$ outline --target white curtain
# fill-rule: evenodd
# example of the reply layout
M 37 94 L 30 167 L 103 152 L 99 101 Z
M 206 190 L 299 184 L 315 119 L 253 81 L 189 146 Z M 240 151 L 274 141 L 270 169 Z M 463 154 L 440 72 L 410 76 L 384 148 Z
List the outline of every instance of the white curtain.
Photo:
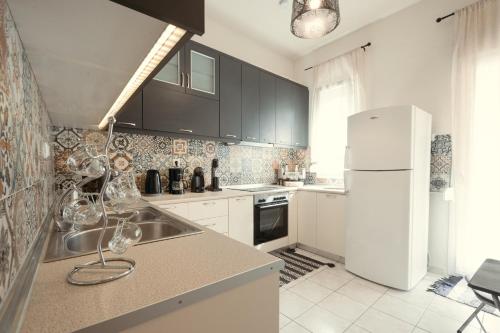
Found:
M 500 259 L 500 21 L 500 7 L 497 0 L 483 0 L 457 12 L 456 41 L 453 63 L 452 88 L 453 94 L 453 127 L 452 131 L 455 198 L 453 212 L 451 241 L 456 273 L 472 274 L 486 258 Z
M 333 59 L 314 68 L 313 75 L 312 104 L 310 118 L 310 136 L 311 158 L 313 169 L 320 178 L 331 178 L 342 179 L 344 168 L 344 156 L 347 137 L 347 117 L 362 110 L 364 106 L 364 61 L 365 53 L 361 48 Z

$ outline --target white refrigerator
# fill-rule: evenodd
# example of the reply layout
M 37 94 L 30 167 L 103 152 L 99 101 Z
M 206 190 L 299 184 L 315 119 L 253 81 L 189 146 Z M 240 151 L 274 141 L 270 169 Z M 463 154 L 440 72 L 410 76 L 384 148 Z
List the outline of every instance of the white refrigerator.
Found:
M 347 270 L 359 276 L 377 283 L 402 290 L 410 290 L 423 278 L 427 271 L 430 163 L 432 115 L 413 106 L 398 106 L 362 112 L 348 117 L 348 137 L 346 151 L 346 171 L 345 176 L 346 198 L 346 245 L 345 262 Z

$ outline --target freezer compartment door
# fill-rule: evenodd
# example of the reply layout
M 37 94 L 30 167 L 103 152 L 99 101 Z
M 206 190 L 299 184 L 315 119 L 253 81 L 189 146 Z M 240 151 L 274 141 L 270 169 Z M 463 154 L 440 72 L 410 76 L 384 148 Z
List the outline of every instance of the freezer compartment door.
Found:
M 359 170 L 401 170 L 413 168 L 413 123 L 414 107 L 409 106 L 405 107 L 396 107 L 380 109 L 362 112 L 348 117 L 348 140 L 346 152 L 346 169 Z
M 381 171 L 377 172 L 365 171 L 349 171 L 346 175 L 348 182 L 348 193 L 346 197 L 346 253 L 345 257 L 346 269 L 357 275 L 380 284 L 400 289 L 407 290 L 411 288 L 409 284 L 410 238 L 410 190 L 412 171 Z

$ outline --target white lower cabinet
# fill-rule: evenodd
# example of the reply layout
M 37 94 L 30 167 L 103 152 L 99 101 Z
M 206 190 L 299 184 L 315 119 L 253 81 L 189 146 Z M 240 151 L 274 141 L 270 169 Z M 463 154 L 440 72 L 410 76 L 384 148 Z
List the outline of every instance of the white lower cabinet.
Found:
M 237 240 L 248 245 L 253 246 L 253 208 L 254 210 L 253 201 L 253 196 L 243 196 L 245 197 L 229 198 L 229 219 L 228 234 L 230 238 Z
M 164 209 L 175 214 L 184 218 L 189 219 L 188 207 L 188 203 L 181 203 L 177 204 L 171 204 L 157 205 L 162 209 Z
M 213 230 L 220 233 L 227 233 L 228 231 L 228 216 L 220 216 L 222 217 L 217 217 L 193 221 L 205 227 Z
M 299 191 L 297 195 L 298 203 L 298 242 L 313 248 L 339 256 L 345 256 L 345 224 L 344 226 L 345 199 L 344 195 L 339 194 L 303 191 Z
M 316 198 L 317 194 L 315 192 L 303 191 L 299 191 L 297 195 L 298 197 L 298 242 L 308 246 L 316 248 L 317 213 L 316 202 Z
M 325 251 L 329 253 L 344 257 L 345 255 L 345 238 L 344 209 L 345 199 L 344 195 L 324 193 L 317 193 L 317 230 L 316 247 L 321 250 Z
M 194 221 L 210 218 L 224 216 L 228 215 L 228 199 L 222 199 L 220 200 L 214 200 L 204 201 L 190 202 L 188 203 L 189 209 L 189 218 Z
M 298 242 L 298 203 L 297 192 L 290 192 L 289 195 L 288 218 L 288 232 L 289 246 Z

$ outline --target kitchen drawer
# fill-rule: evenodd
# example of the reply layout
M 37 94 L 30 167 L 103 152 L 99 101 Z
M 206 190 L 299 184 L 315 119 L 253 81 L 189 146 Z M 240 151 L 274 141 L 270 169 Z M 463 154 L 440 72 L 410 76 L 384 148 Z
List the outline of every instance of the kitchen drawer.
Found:
M 228 200 L 226 199 L 224 200 L 213 200 L 207 201 L 193 202 L 189 203 L 189 218 L 193 221 L 217 217 L 226 216 L 228 215 Z
M 188 209 L 188 204 L 186 203 L 178 203 L 180 204 L 175 204 L 157 205 L 162 209 L 164 209 L 175 214 L 185 218 L 189 218 Z
M 208 228 L 220 233 L 227 233 L 228 231 L 228 217 L 226 216 L 220 216 L 222 217 L 217 217 L 213 218 L 198 220 L 195 222 L 207 228 Z

